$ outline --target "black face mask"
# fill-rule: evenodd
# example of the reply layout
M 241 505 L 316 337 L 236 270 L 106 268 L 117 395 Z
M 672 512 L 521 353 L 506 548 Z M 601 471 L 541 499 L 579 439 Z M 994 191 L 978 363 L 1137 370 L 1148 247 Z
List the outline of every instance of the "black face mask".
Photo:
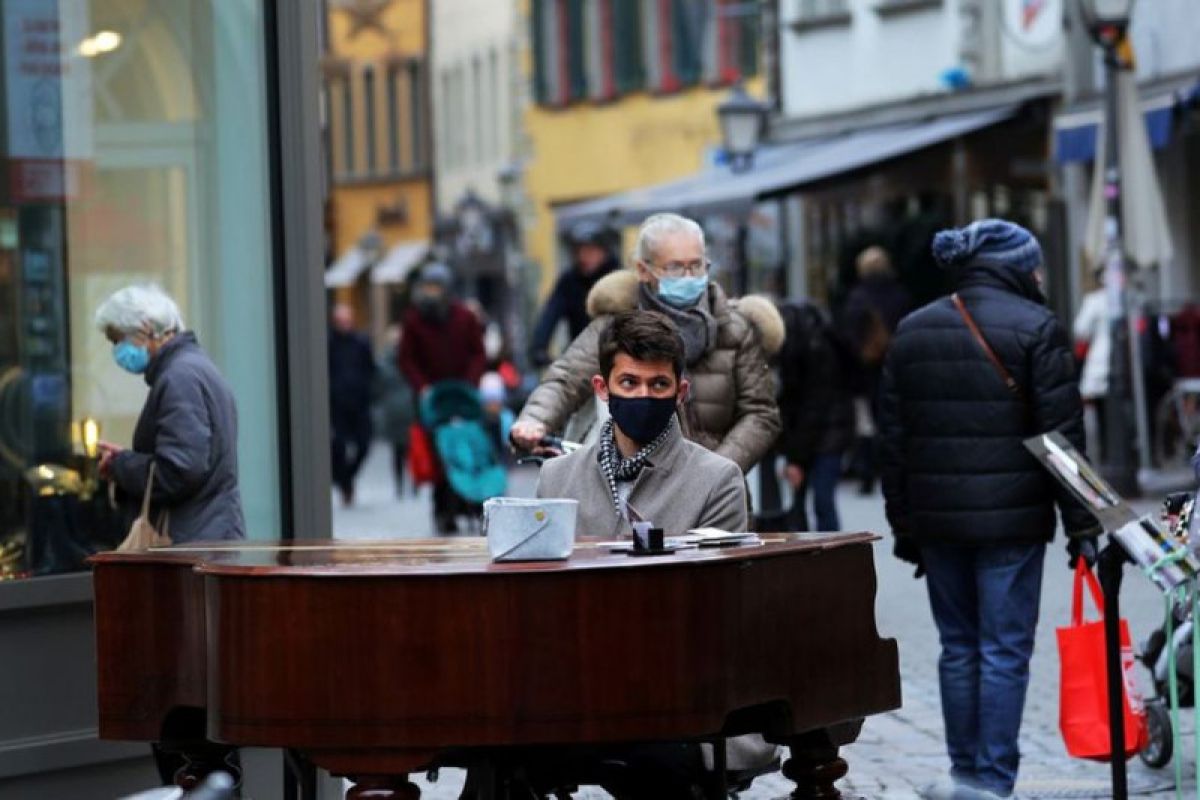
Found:
M 627 436 L 641 446 L 650 443 L 667 427 L 676 408 L 677 398 L 673 396 L 661 398 L 647 397 L 622 397 L 610 392 L 608 403 L 610 414 L 616 425 Z
M 424 318 L 431 321 L 443 321 L 447 315 L 448 304 L 444 298 L 418 294 L 413 300 L 419 314 Z

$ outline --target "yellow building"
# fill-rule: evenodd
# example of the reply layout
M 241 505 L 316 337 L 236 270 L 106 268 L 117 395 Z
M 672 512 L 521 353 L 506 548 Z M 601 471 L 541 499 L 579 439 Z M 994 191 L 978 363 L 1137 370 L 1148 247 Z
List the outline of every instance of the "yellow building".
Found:
M 408 262 L 420 254 L 432 235 L 432 138 L 430 134 L 427 41 L 428 0 L 327 0 L 326 52 L 323 60 L 327 162 L 330 185 L 326 214 L 329 265 L 325 281 L 339 301 L 351 302 L 377 338 L 390 320 L 389 289 L 368 272 L 385 266 L 389 256 L 407 255 Z M 403 275 L 403 269 L 392 269 L 393 278 Z
M 527 254 L 541 267 L 541 291 L 547 291 L 561 268 L 553 207 L 667 181 L 699 170 L 721 140 L 716 110 L 736 80 L 745 79 L 751 94 L 762 95 L 762 79 L 758 75 L 758 5 L 715 0 L 587 0 L 581 3 L 561 3 L 554 0 L 520 0 L 530 35 L 522 66 L 534 96 L 523 118 L 529 153 L 523 182 L 528 204 L 526 243 Z

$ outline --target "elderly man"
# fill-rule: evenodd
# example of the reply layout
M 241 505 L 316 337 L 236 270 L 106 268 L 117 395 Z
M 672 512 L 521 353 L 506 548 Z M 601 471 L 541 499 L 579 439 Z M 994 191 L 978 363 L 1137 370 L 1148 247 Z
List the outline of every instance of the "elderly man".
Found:
M 685 347 L 685 364 L 691 387 L 683 411 L 685 436 L 736 463 L 745 472 L 770 449 L 780 429 L 774 384 L 766 359 L 783 343 L 783 324 L 773 304 L 760 297 L 731 301 L 710 278 L 703 231 L 695 221 L 673 214 L 657 214 L 644 221 L 638 234 L 636 272 L 621 270 L 599 281 L 588 296 L 588 309 L 594 320 L 548 370 L 541 385 L 532 393 L 511 433 L 517 445 L 533 449 L 549 431 L 561 430 L 568 419 L 592 397 L 587 378 L 599 371 L 597 343 L 617 312 L 638 308 L 662 313 L 678 327 Z
M 601 334 L 597 349 L 598 373 L 590 377 L 594 394 L 609 407 L 611 418 L 605 423 L 597 442 L 569 455 L 547 461 L 542 470 L 537 492 L 541 497 L 567 497 L 579 499 L 578 528 L 588 535 L 611 536 L 629 532 L 629 516 L 651 521 L 670 535 L 699 527 L 714 527 L 732 531 L 745 530 L 747 521 L 744 481 L 737 464 L 683 438 L 675 415 L 688 394 L 691 385 L 683 376 L 685 345 L 671 320 L 656 312 L 626 311 L 616 315 Z

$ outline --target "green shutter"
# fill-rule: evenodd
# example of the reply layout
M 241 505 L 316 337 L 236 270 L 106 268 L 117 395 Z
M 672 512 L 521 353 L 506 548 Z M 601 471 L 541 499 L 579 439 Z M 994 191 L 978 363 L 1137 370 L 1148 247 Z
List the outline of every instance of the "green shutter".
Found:
M 761 36 L 762 36 L 760 14 L 756 4 L 754 13 L 744 15 L 738 18 L 738 66 L 743 76 L 757 75 L 759 71 Z
M 534 93 L 536 101 L 540 104 L 544 104 L 550 101 L 547 79 L 548 70 L 554 68 L 546 63 L 547 53 L 543 33 L 543 28 L 545 13 L 545 3 L 552 0 L 531 0 L 532 12 L 530 19 L 530 34 L 533 45 L 534 67 Z
M 645 71 L 643 59 L 642 34 L 642 0 L 612 0 L 615 87 L 619 95 L 643 89 L 645 84 Z
M 585 17 L 583 0 L 567 0 L 564 7 L 567 14 L 567 41 L 565 45 L 568 49 L 568 76 L 570 99 L 575 100 L 588 98 L 588 88 L 584 34 L 584 25 Z
M 694 85 L 699 82 L 702 72 L 701 62 L 703 49 L 702 39 L 703 25 L 703 15 L 707 9 L 707 4 L 696 0 L 671 0 L 671 34 L 673 71 L 683 86 Z

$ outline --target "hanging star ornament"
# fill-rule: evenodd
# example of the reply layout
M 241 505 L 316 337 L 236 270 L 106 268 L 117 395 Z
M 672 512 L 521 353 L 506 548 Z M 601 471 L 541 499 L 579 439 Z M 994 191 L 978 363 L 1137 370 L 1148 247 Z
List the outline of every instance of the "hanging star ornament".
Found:
M 350 19 L 349 39 L 355 39 L 359 33 L 372 28 L 384 36 L 390 36 L 390 32 L 381 19 L 383 13 L 391 4 L 392 0 L 334 0 L 334 7 L 348 15 Z

